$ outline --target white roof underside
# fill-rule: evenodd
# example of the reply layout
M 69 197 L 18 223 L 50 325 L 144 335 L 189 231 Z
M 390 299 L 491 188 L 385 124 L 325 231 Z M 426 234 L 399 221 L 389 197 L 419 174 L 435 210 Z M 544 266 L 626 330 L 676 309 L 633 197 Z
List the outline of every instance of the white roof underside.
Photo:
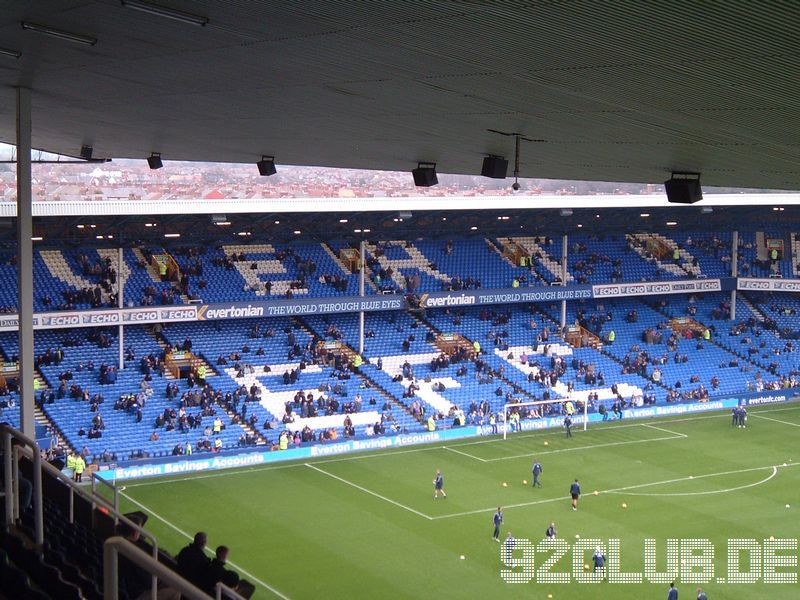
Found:
M 0 17 L 0 46 L 23 53 L 19 60 L 0 55 L 0 141 L 15 142 L 15 85 L 33 89 L 33 146 L 75 156 L 83 143 L 93 145 L 95 157 L 144 157 L 160 151 L 165 159 L 254 163 L 263 155 L 274 155 L 278 163 L 408 171 L 419 161 L 436 161 L 441 173 L 477 173 L 487 152 L 513 159 L 514 139 L 488 131 L 521 132 L 535 141 L 522 143 L 521 176 L 572 180 L 662 182 L 672 170 L 701 171 L 704 185 L 800 190 L 800 45 L 800 3 L 752 0 L 643 2 L 489 0 L 271 0 L 265 3 L 246 0 L 153 0 L 159 4 L 209 17 L 204 28 L 134 11 L 113 0 L 37 0 L 33 2 L 4 2 Z M 23 19 L 98 39 L 92 47 L 21 29 Z

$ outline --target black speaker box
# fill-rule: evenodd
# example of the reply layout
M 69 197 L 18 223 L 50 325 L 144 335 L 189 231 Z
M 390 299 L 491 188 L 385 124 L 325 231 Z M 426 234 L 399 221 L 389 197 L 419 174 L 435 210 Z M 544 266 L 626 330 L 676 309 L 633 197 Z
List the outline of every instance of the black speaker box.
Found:
M 163 163 L 160 154 L 154 154 L 147 158 L 147 161 L 150 169 L 154 170 L 159 169 L 163 167 Z
M 668 200 L 671 203 L 692 204 L 702 200 L 702 193 L 699 178 L 695 179 L 680 179 L 672 178 L 664 183 Z
M 433 167 L 419 167 L 412 170 L 412 173 L 415 185 L 419 187 L 429 187 L 438 184 L 438 180 L 435 168 Z
M 508 161 L 502 157 L 494 156 L 486 156 L 483 161 L 481 175 L 485 177 L 497 179 L 505 179 L 507 175 Z
M 276 174 L 276 168 L 274 160 L 269 160 L 263 159 L 257 162 L 257 167 L 261 176 L 270 176 Z

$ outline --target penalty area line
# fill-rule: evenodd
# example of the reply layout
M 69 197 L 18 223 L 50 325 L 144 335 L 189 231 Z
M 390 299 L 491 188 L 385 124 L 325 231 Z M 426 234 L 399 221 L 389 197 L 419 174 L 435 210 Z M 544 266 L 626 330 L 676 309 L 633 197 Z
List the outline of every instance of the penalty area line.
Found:
M 491 462 L 536 456 L 562 453 L 563 452 L 571 452 L 581 450 L 588 450 L 609 447 L 663 441 L 684 439 L 688 436 L 678 434 L 667 436 L 641 440 L 635 440 L 621 441 L 598 444 L 571 447 L 545 451 L 539 451 L 528 453 L 489 459 L 485 459 L 485 462 Z
M 185 482 L 202 479 L 236 476 L 244 474 L 296 468 L 306 463 L 293 462 L 288 464 L 271 464 L 245 468 L 231 469 L 202 474 L 194 474 L 177 477 L 162 476 L 149 479 L 127 479 L 118 481 L 125 481 L 128 488 L 132 488 Z M 313 464 L 321 464 L 369 459 L 442 449 L 442 446 L 428 446 L 399 450 L 394 448 L 384 452 L 373 452 L 316 460 Z M 686 423 L 711 419 L 729 418 L 729 412 L 719 408 L 712 414 L 676 418 L 652 417 L 660 423 Z M 651 425 L 637 422 L 604 426 L 598 423 L 586 432 L 576 429 L 574 433 L 579 437 L 585 433 L 593 433 L 616 429 L 647 426 L 655 428 Z M 505 442 L 501 436 L 492 436 L 491 438 L 460 442 L 456 441 L 447 446 L 450 450 L 467 446 Z M 562 431 L 536 430 L 513 433 L 513 439 L 518 440 L 546 436 L 564 435 Z M 766 419 L 763 414 L 800 410 L 800 405 L 775 408 L 759 408 L 749 412 L 749 416 L 757 416 Z M 784 422 L 784 424 L 796 426 L 800 425 Z M 682 435 L 675 431 L 675 436 Z
M 442 446 L 442 449 L 476 460 L 484 463 L 488 460 L 473 455 L 456 449 L 448 446 Z
M 749 416 L 750 416 L 782 424 L 794 427 L 800 427 L 800 424 L 782 420 L 770 417 L 763 416 L 755 412 L 751 412 Z
M 654 425 L 643 423 L 641 425 L 648 428 L 670 434 L 674 436 L 685 438 L 690 437 L 686 434 L 685 434 L 667 429 L 663 428 Z
M 416 510 L 403 504 L 386 497 L 364 487 L 331 473 L 319 468 L 312 464 L 308 463 L 304 463 L 305 466 L 311 469 L 336 480 L 391 504 L 428 520 L 433 520 L 433 517 Z
M 771 466 L 772 472 L 765 478 L 759 481 L 730 488 L 719 490 L 711 490 L 695 492 L 635 492 L 609 491 L 605 493 L 622 494 L 629 496 L 664 497 L 680 497 L 693 496 L 712 495 L 724 493 L 728 493 L 758 486 L 768 482 L 778 474 L 778 466 Z M 685 478 L 678 481 L 685 481 L 688 479 Z M 650 487 L 659 484 L 649 484 Z
M 727 492 L 763 484 L 775 477 L 779 468 L 786 468 L 800 465 L 800 462 L 792 462 L 779 465 L 767 465 L 756 467 L 691 476 L 687 476 L 654 482 L 633 485 L 600 491 L 598 495 L 609 494 L 621 494 L 631 490 L 692 480 L 709 478 L 772 469 L 772 473 L 767 478 L 755 483 L 748 484 L 739 488 L 733 488 L 725 490 L 702 492 L 706 494 Z M 569 496 L 560 496 L 562 497 L 551 498 L 516 504 L 505 505 L 503 509 L 520 508 L 570 500 Z M 496 507 L 485 508 L 437 516 L 431 519 L 436 520 L 467 516 L 495 511 Z M 591 498 L 590 494 L 585 494 L 581 497 Z
M 159 520 L 189 540 L 193 540 L 194 537 L 174 524 L 164 517 L 156 513 L 149 508 L 120 490 L 120 495 L 128 499 L 129 501 Z M 232 561 L 227 561 L 230 565 L 250 579 L 254 581 L 273 594 L 283 600 L 290 600 L 290 598 Z M 215 553 L 206 546 L 205 552 L 212 556 Z

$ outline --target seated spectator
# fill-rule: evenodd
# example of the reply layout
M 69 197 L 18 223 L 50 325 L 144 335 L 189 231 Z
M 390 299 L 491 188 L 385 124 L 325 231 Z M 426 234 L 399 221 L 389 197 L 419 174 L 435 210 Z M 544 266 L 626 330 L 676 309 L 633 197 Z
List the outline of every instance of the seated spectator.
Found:
M 215 595 L 215 587 L 218 582 L 224 582 L 228 571 L 226 567 L 227 559 L 229 552 L 229 548 L 223 545 L 217 547 L 214 558 L 211 560 L 209 574 L 209 585 L 206 591 L 211 595 Z
M 208 578 L 211 562 L 205 553 L 205 549 L 207 542 L 207 534 L 204 532 L 197 532 L 194 537 L 193 541 L 179 552 L 176 558 L 177 559 L 178 573 L 196 586 L 201 589 L 207 589 L 208 583 Z

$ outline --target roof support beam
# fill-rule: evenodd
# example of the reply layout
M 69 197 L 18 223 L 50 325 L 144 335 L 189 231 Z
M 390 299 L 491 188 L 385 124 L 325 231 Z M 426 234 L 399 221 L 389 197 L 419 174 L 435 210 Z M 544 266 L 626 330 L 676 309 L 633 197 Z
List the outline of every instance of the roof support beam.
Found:
M 34 403 L 34 394 L 33 295 L 32 206 L 31 137 L 31 90 L 20 86 L 17 90 L 17 124 L 16 131 L 18 155 L 17 170 L 17 243 L 18 291 L 18 329 L 19 351 L 20 428 L 23 433 L 31 438 L 35 438 Z

